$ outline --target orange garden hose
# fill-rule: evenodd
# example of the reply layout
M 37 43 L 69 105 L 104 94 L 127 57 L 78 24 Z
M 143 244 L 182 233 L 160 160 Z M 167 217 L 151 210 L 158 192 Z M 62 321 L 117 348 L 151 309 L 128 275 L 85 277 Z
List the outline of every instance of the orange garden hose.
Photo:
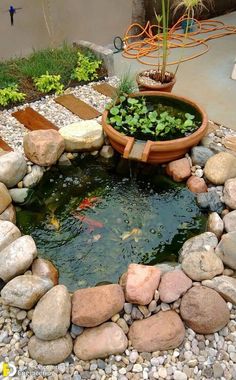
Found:
M 170 55 L 171 49 L 178 48 L 189 48 L 202 47 L 201 51 L 186 57 L 182 57 L 176 61 L 168 61 L 166 65 L 175 65 L 181 62 L 189 61 L 202 55 L 209 51 L 208 41 L 229 35 L 236 34 L 236 26 L 231 25 L 227 25 L 220 21 L 216 20 L 208 20 L 200 21 L 196 19 L 189 19 L 194 21 L 197 29 L 193 32 L 183 33 L 179 33 L 182 21 L 187 20 L 186 16 L 182 16 L 175 24 L 175 25 L 168 29 L 168 50 Z M 137 23 L 130 25 L 127 30 L 124 37 L 124 47 L 123 56 L 132 59 L 137 59 L 140 63 L 152 66 L 159 66 L 158 59 L 162 58 L 162 45 L 163 37 L 162 33 L 158 34 L 153 31 L 158 28 L 158 25 L 151 25 L 150 21 L 148 21 L 145 27 L 144 27 Z M 131 32 L 134 27 L 140 29 L 140 33 L 135 34 L 131 34 Z M 204 39 L 201 35 L 203 34 L 208 34 Z M 155 58 L 155 63 L 149 61 Z M 146 62 L 144 57 L 146 57 Z

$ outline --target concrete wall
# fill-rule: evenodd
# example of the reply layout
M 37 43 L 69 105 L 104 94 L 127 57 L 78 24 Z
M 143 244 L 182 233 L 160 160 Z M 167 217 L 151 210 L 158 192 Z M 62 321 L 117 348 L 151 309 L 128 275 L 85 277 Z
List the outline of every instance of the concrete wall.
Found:
M 13 6 L 23 8 L 16 11 L 14 18 L 14 26 L 10 26 L 10 17 L 8 11 L 9 5 L 11 4 L 9 0 L 1 0 L 0 5 L 0 59 L 7 59 L 16 56 L 23 56 L 29 54 L 34 49 L 40 49 L 51 46 L 58 46 L 64 41 L 72 42 L 80 40 L 89 40 L 96 43 L 104 45 L 112 43 L 114 37 L 118 35 L 123 36 L 132 19 L 132 0 L 18 0 L 12 1 Z M 47 22 L 50 32 L 50 34 L 47 29 L 46 24 Z

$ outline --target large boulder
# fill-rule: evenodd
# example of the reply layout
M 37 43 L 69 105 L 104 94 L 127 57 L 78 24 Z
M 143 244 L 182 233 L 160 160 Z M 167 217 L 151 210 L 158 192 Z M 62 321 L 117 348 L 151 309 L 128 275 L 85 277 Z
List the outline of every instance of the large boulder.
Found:
M 207 231 L 214 233 L 217 237 L 219 239 L 220 239 L 222 234 L 223 234 L 224 229 L 224 225 L 223 221 L 217 212 L 214 212 L 209 215 L 207 223 Z
M 9 192 L 8 192 L 7 188 L 4 183 L 1 183 L 0 181 L 0 213 L 4 212 L 11 203 L 12 201 L 12 199 Z
M 26 175 L 23 180 L 23 186 L 26 188 L 31 188 L 35 186 L 39 183 L 42 178 L 44 173 L 44 169 L 40 166 L 36 165 L 33 165 L 31 169 L 31 172 Z
M 124 286 L 125 294 L 125 298 L 127 302 L 134 303 L 140 305 L 146 305 L 150 303 L 154 296 L 155 291 L 158 287 L 161 277 L 161 273 L 160 269 L 156 267 L 138 264 L 130 264 L 125 278 L 125 288 Z
M 24 273 L 31 265 L 33 261 L 37 254 L 37 249 L 34 241 L 31 236 L 25 235 L 20 237 L 9 245 L 3 250 L 0 253 L 0 278 L 6 282 L 19 275 Z
M 84 360 L 90 360 L 98 358 L 104 358 L 110 355 L 118 354 L 122 354 L 126 349 L 128 345 L 128 341 L 123 331 L 116 323 L 111 322 L 107 322 L 97 327 L 87 329 L 80 335 L 76 338 L 74 346 L 74 350 L 75 354 L 79 359 Z
M 224 276 L 218 276 L 214 278 L 211 280 L 206 280 L 202 282 L 202 285 L 206 286 L 215 290 L 227 301 L 228 301 L 236 305 L 236 279 L 228 276 L 222 275 Z
M 169 162 L 166 168 L 167 174 L 172 177 L 174 181 L 179 182 L 185 181 L 187 179 L 191 176 L 191 167 L 188 159 L 187 158 L 184 158 Z
M 17 239 L 21 236 L 21 233 L 19 229 L 12 223 L 8 221 L 0 221 L 0 252 Z
M 223 219 L 225 229 L 227 232 L 231 232 L 236 231 L 236 210 L 234 210 L 225 215 Z
M 55 285 L 57 285 L 59 276 L 57 268 L 48 260 L 40 258 L 38 258 L 34 260 L 31 270 L 32 270 L 32 274 L 35 275 L 46 278 L 50 279 L 53 283 Z
M 172 270 L 174 271 L 167 272 L 162 275 L 160 284 L 158 288 L 159 293 L 161 301 L 167 303 L 171 303 L 175 301 L 181 297 L 192 285 L 192 280 L 188 277 L 186 275 L 182 270 Z
M 53 283 L 48 279 L 44 279 L 40 277 L 32 275 L 23 275 L 14 278 L 9 282 L 5 285 L 1 292 L 1 296 L 4 302 L 10 306 L 17 307 L 21 309 L 28 310 L 32 309 L 38 301 L 47 291 L 53 287 Z
M 133 348 L 140 352 L 152 352 L 161 350 L 166 350 L 173 349 L 177 347 L 183 342 L 185 335 L 185 329 L 183 323 L 180 318 L 178 314 L 174 311 L 161 311 L 156 314 L 148 318 L 144 319 L 140 321 L 136 321 L 131 325 L 128 336 L 129 339 Z
M 8 153 L 0 156 L 0 182 L 2 182 L 9 188 L 14 187 L 17 183 L 21 181 L 27 171 L 27 166 L 26 162 L 24 158 L 20 153 L 14 152 L 10 152 Z
M 204 173 L 207 179 L 211 182 L 216 185 L 223 185 L 228 179 L 236 177 L 236 157 L 233 155 L 227 152 L 221 152 L 209 158 L 206 163 L 204 170 Z
M 230 208 L 234 210 L 236 210 L 236 178 L 234 178 L 226 181 L 225 184 L 223 192 L 223 198 L 226 205 Z M 236 177 L 236 175 L 234 176 Z
M 217 246 L 215 251 L 218 256 L 220 257 L 224 264 L 225 264 L 231 268 L 236 270 L 236 231 L 233 231 L 223 235 L 220 242 Z
M 43 365 L 53 365 L 58 364 L 65 361 L 65 360 L 72 352 L 73 346 L 72 339 L 68 333 L 66 336 L 55 340 L 48 341 L 44 341 L 39 339 L 35 336 L 31 338 L 28 345 L 29 353 L 30 357 L 35 360 L 39 363 Z
M 123 308 L 125 300 L 123 291 L 120 285 L 116 284 L 112 284 L 110 285 L 106 285 L 90 288 L 80 289 L 74 292 L 72 299 L 72 322 L 77 325 L 85 327 L 93 327 L 98 325 L 110 319 L 114 315 L 120 312 Z
M 50 166 L 56 163 L 59 158 L 65 149 L 65 145 L 64 140 L 60 134 L 57 131 L 50 129 L 46 130 L 38 130 L 30 132 L 24 136 L 23 144 L 24 148 L 25 154 L 29 160 L 36 164 L 40 166 Z
M 211 279 L 217 275 L 222 274 L 224 267 L 222 261 L 215 253 L 213 249 L 208 250 L 210 251 L 199 251 L 191 252 L 183 259 L 182 264 L 182 269 L 192 280 L 196 281 L 200 281 L 204 280 Z
M 59 132 L 65 140 L 65 150 L 69 152 L 88 151 L 99 150 L 102 146 L 104 142 L 103 128 L 97 121 L 93 120 L 85 120 L 87 121 L 82 121 L 74 123 L 64 127 L 60 128 Z
M 11 204 L 0 214 L 0 220 L 3 221 L 7 221 L 11 222 L 15 224 L 16 222 L 16 211 L 14 207 L 11 202 Z M 1 200 L 0 203 L 1 205 Z
M 229 321 L 230 317 L 230 313 L 226 303 L 222 297 L 214 290 L 204 286 L 196 286 L 188 290 L 186 294 L 183 296 L 180 307 L 180 314 L 186 325 L 196 332 L 200 334 L 211 334 L 223 328 Z
M 32 328 L 35 334 L 39 339 L 44 340 L 53 340 L 65 336 L 70 325 L 71 305 L 71 298 L 69 293 L 67 289 L 64 285 L 57 285 L 47 292 L 40 300 L 36 306 L 33 314 L 32 323 Z
M 214 248 L 218 245 L 218 240 L 215 234 L 211 232 L 206 232 L 201 234 L 200 234 L 189 239 L 185 242 L 179 252 L 179 262 L 183 262 L 182 261 L 186 255 L 187 256 L 190 252 L 199 251 L 209 250 L 211 248 L 215 249 Z

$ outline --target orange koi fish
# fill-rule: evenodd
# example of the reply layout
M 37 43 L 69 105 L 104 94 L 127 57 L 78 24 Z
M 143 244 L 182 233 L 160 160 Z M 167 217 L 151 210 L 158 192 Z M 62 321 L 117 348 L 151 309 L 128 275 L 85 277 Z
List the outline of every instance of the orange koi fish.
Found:
M 104 226 L 104 224 L 102 222 L 92 219 L 88 217 L 75 212 L 75 213 L 72 214 L 75 218 L 88 225 L 88 229 L 90 232 L 98 228 L 103 228 Z
M 88 198 L 84 198 L 80 204 L 79 205 L 77 209 L 78 210 L 82 210 L 87 209 L 93 207 L 94 203 L 98 202 L 99 200 L 99 198 L 97 197 L 90 197 Z

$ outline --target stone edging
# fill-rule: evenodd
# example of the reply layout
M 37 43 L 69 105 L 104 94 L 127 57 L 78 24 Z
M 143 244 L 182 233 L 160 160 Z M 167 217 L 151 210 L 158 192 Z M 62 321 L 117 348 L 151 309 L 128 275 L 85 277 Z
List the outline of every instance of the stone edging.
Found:
M 185 242 L 180 253 L 180 267 L 174 270 L 161 265 L 155 267 L 136 264 L 130 264 L 126 273 L 120 278 L 120 285 L 116 284 L 78 290 L 71 296 L 65 286 L 58 285 L 58 271 L 48 260 L 36 259 L 37 249 L 31 236 L 22 236 L 18 228 L 13 224 L 15 220 L 14 209 L 11 204 L 11 197 L 17 199 L 16 193 L 29 183 L 33 187 L 43 176 L 42 161 L 48 168 L 57 162 L 69 165 L 74 153 L 63 154 L 66 143 L 68 151 L 71 142 L 69 137 L 65 141 L 58 132 L 52 131 L 29 132 L 24 141 L 25 155 L 35 164 L 27 175 L 27 164 L 23 156 L 13 152 L 0 155 L 0 185 L 1 213 L 0 218 L 5 220 L 0 223 L 0 276 L 6 284 L 1 291 L 1 296 L 5 304 L 25 310 L 34 309 L 31 326 L 35 334 L 30 340 L 28 345 L 30 356 L 41 364 L 55 364 L 63 362 L 72 351 L 74 338 L 74 352 L 79 359 L 86 360 L 122 353 L 130 346 L 140 352 L 149 352 L 173 349 L 181 344 L 185 335 L 185 325 L 200 334 L 210 334 L 223 328 L 229 321 L 229 310 L 225 301 L 236 304 L 236 280 L 233 275 L 236 265 L 233 248 L 236 240 L 236 210 L 236 194 L 236 164 L 235 149 L 230 153 L 222 148 L 222 152 L 215 154 L 209 134 L 202 143 L 206 146 L 193 147 L 191 155 L 168 164 L 166 170 L 176 181 L 186 181 L 190 190 L 197 193 L 197 201 L 201 207 L 211 211 L 208 221 L 208 231 Z M 95 136 L 100 142 L 96 149 L 101 149 L 100 154 L 107 158 L 113 155 L 112 147 L 105 145 L 99 133 Z M 18 185 L 17 189 L 6 190 Z

